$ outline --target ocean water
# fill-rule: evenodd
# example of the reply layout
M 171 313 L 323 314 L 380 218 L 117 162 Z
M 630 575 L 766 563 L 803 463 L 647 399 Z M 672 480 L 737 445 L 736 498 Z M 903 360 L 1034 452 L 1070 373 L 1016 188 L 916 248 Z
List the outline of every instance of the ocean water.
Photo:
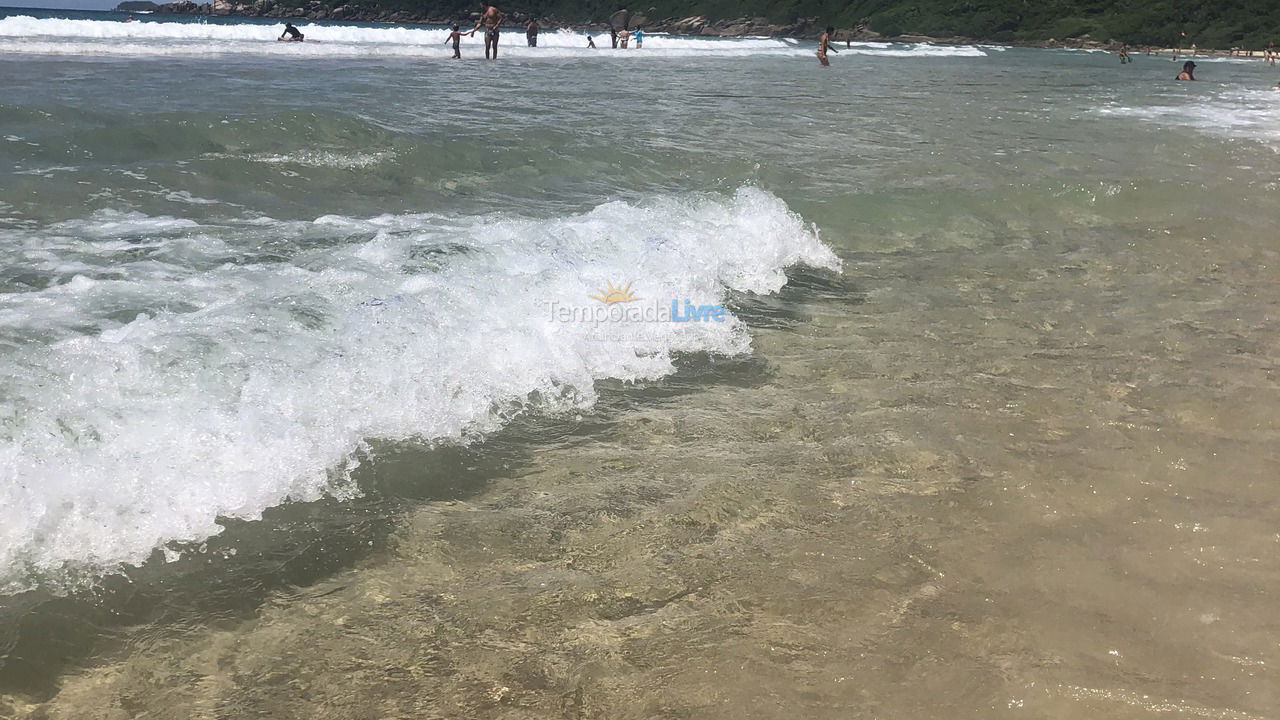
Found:
M 278 21 L 4 10 L 0 22 L 0 717 L 905 717 L 1102 716 L 1273 717 L 1280 709 L 1274 597 L 1280 589 L 1275 493 L 1277 354 L 1280 74 L 1259 62 L 1198 59 L 1200 83 L 1174 83 L 1170 58 L 976 47 L 855 43 L 819 68 L 810 42 L 647 36 L 643 50 L 610 51 L 606 34 L 546 30 L 535 49 L 508 32 L 493 63 L 473 37 L 451 61 L 444 28 L 304 22 L 307 43 L 277 43 Z

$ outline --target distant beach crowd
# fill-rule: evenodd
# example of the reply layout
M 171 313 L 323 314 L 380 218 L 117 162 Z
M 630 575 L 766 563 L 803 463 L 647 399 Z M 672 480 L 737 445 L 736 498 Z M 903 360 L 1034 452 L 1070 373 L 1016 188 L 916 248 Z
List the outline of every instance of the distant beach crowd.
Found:
M 480 12 L 471 14 L 477 21 L 469 31 L 463 31 L 461 24 L 453 23 L 444 44 L 452 46 L 453 58 L 461 59 L 461 38 L 483 31 L 486 59 L 497 59 L 502 27 L 508 17 L 487 0 L 480 0 Z M 1280 52 L 1273 41 L 1261 50 L 1233 47 L 1226 51 L 1216 50 L 1202 50 L 1193 42 L 1187 47 L 1164 48 L 1153 46 L 1140 46 L 1136 49 L 1147 56 L 1158 57 L 1168 53 L 1174 62 L 1181 58 L 1212 57 L 1249 58 L 1259 57 L 1274 68 L 1280 60 Z M 643 17 L 623 9 L 613 13 L 608 22 L 611 45 L 614 49 L 642 48 L 644 40 Z M 821 67 L 829 66 L 829 54 L 839 54 L 834 46 L 837 40 L 835 27 L 828 25 L 819 37 L 816 54 Z M 529 47 L 537 47 L 540 27 L 536 20 L 530 18 L 524 27 L 526 42 Z M 278 40 L 300 42 L 306 38 L 291 22 L 286 22 L 285 28 Z M 1194 82 L 1196 63 L 1188 58 L 1175 79 Z M 1122 65 L 1132 63 L 1133 59 L 1128 44 L 1122 44 L 1115 51 Z M 587 35 L 587 49 L 597 48 L 593 36 Z M 851 48 L 852 38 L 844 37 L 845 48 Z M 1049 40 L 1049 47 L 1055 46 L 1057 41 Z M 1102 50 L 1102 46 L 1087 49 Z

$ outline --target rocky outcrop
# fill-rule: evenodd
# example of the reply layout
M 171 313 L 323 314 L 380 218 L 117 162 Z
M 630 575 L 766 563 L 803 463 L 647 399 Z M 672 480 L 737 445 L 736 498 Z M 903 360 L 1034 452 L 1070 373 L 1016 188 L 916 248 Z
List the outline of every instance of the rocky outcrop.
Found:
M 345 21 L 365 21 L 403 23 L 445 23 L 446 19 L 427 18 L 409 11 L 370 10 L 345 4 L 330 5 L 320 0 L 311 0 L 304 6 L 285 5 L 272 0 L 257 0 L 248 3 L 231 0 L 219 0 L 198 4 L 190 0 L 178 0 L 158 6 L 157 11 L 163 13 L 188 14 L 207 14 L 233 16 L 270 17 L 297 19 Z
M 655 32 L 666 32 L 678 34 L 720 37 L 739 37 L 752 36 L 801 38 L 816 39 L 825 29 L 817 17 L 801 18 L 794 22 L 785 24 L 773 23 L 762 17 L 745 17 L 711 21 L 703 15 L 681 18 L 671 18 L 647 25 L 646 29 Z M 841 28 L 836 30 L 836 36 L 839 40 L 872 41 L 883 39 L 881 35 L 870 30 L 866 22 L 852 28 Z

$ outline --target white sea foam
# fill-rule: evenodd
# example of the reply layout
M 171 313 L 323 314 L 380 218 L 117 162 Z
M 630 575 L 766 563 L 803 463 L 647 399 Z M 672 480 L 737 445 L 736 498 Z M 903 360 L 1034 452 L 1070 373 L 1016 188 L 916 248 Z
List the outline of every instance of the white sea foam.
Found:
M 298 24 L 308 40 L 301 43 L 275 42 L 283 25 L 252 23 L 111 22 L 95 20 L 39 19 L 28 16 L 13 16 L 0 19 L 0 53 L 67 55 L 162 56 L 196 56 L 214 54 L 359 57 L 450 57 L 444 43 L 449 31 L 441 28 L 417 27 L 364 27 L 328 24 Z M 814 44 L 774 38 L 719 39 L 678 36 L 655 33 L 646 35 L 643 50 L 611 51 L 608 33 L 592 35 L 600 50 L 587 49 L 587 34 L 570 31 L 547 31 L 539 36 L 539 48 L 527 48 L 521 30 L 513 28 L 504 33 L 502 54 L 519 58 L 592 57 L 635 60 L 646 57 L 679 56 L 812 55 Z M 860 43 L 846 53 L 897 57 L 982 56 L 987 53 L 975 47 L 953 47 Z M 464 55 L 483 51 L 482 35 L 463 38 Z
M 592 404 L 594 380 L 657 378 L 673 370 L 673 352 L 743 353 L 750 340 L 740 320 L 686 323 L 564 322 L 552 308 L 602 307 L 590 297 L 608 284 L 628 283 L 644 301 L 719 304 L 730 290 L 769 293 L 785 284 L 784 268 L 798 264 L 836 268 L 839 262 L 804 222 L 772 194 L 748 187 L 727 198 L 661 198 L 647 204 L 610 203 L 582 215 L 545 220 L 403 215 L 364 219 L 329 215 L 308 223 L 242 218 L 211 224 L 131 213 L 103 213 L 34 230 L 3 230 L 4 263 L 48 278 L 45 288 L 0 295 L 0 562 L 0 587 L 12 592 L 36 574 L 137 563 L 170 541 L 197 540 L 219 532 L 218 516 L 254 518 L 273 504 L 348 492 L 343 473 L 367 439 L 457 439 L 493 431 L 521 407 L 565 408 Z
M 301 150 L 286 155 L 276 154 L 261 154 L 246 156 L 231 155 L 223 153 L 209 153 L 204 155 L 205 158 L 227 158 L 244 159 L 268 165 L 294 165 L 348 169 L 370 167 L 395 158 L 395 152 L 383 151 L 364 153 L 339 153 L 324 151 Z
M 1169 102 L 1142 106 L 1114 105 L 1097 109 L 1100 114 L 1139 119 L 1162 125 L 1188 127 L 1211 135 L 1262 140 L 1274 145 L 1280 142 L 1280 91 L 1272 88 L 1244 88 L 1234 87 L 1210 94 L 1199 94 Z

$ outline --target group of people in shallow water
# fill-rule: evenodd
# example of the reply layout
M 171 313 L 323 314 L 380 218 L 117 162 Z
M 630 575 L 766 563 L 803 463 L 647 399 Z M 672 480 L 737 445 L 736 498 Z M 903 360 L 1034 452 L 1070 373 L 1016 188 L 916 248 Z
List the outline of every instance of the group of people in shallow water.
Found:
M 463 33 L 458 24 L 453 24 L 444 44 L 452 44 L 453 58 L 461 59 L 460 42 L 462 35 L 472 36 L 483 28 L 484 34 L 486 59 L 497 59 L 500 28 L 506 16 L 486 0 L 481 0 L 481 14 L 475 26 L 468 33 Z M 611 26 L 610 31 L 613 48 L 628 49 L 629 39 L 634 38 L 635 48 L 642 48 L 643 32 L 641 28 L 619 30 Z M 838 52 L 832 47 L 835 38 L 835 27 L 827 26 L 818 41 L 817 57 L 821 66 L 829 67 L 828 53 Z M 304 41 L 304 36 L 291 22 L 287 22 L 284 31 L 278 39 L 282 41 Z M 1176 77 L 1177 81 L 1195 81 L 1196 62 L 1187 60 Z M 536 21 L 530 20 L 526 27 L 526 39 L 529 47 L 537 47 L 537 38 L 540 28 Z M 1265 59 L 1274 67 L 1280 54 L 1273 41 L 1266 49 Z M 1122 64 L 1132 63 L 1127 44 L 1120 47 L 1117 53 Z M 596 48 L 593 38 L 587 35 L 588 48 Z M 846 47 L 850 47 L 850 41 L 846 38 Z M 1280 91 L 1280 81 L 1275 88 Z M 1173 58 L 1177 59 L 1177 50 Z
M 462 58 L 460 42 L 463 35 L 472 36 L 483 28 L 484 34 L 486 59 L 497 59 L 499 40 L 501 36 L 500 29 L 506 17 L 496 6 L 481 0 L 481 14 L 473 29 L 464 33 L 459 24 L 453 24 L 450 28 L 450 33 L 444 42 L 452 45 L 454 59 Z M 628 40 L 633 38 L 637 49 L 642 47 L 644 34 L 641 28 L 620 31 L 611 27 L 610 32 L 614 48 L 628 48 Z M 526 27 L 526 40 L 529 47 L 537 47 L 537 43 L 540 27 L 535 20 L 530 20 Z M 596 48 L 593 37 L 587 36 L 588 48 Z
M 1175 79 L 1179 81 L 1195 81 L 1194 71 L 1197 66 L 1195 62 L 1189 60 L 1184 63 L 1181 73 L 1179 72 Z M 1129 54 L 1129 49 L 1127 44 L 1122 44 L 1116 53 L 1122 65 L 1133 63 L 1133 59 Z M 1179 50 L 1175 50 L 1174 59 L 1176 61 Z M 1194 54 L 1196 45 L 1192 45 L 1192 53 Z M 1152 54 L 1149 48 L 1147 55 Z
M 1195 72 L 1197 65 L 1193 60 L 1188 60 L 1183 63 L 1181 71 L 1174 77 L 1178 81 L 1196 81 Z M 1274 68 L 1280 56 L 1274 42 L 1270 42 L 1264 52 L 1264 60 Z M 1128 44 L 1122 44 L 1116 53 L 1121 63 L 1126 64 L 1132 63 L 1133 59 L 1129 54 Z M 1253 57 L 1253 51 L 1247 51 L 1236 48 L 1231 48 L 1230 57 Z M 1186 51 L 1179 48 L 1173 50 L 1173 60 L 1176 61 L 1181 53 L 1185 57 Z M 1159 54 L 1160 50 L 1147 47 L 1146 55 Z M 1192 44 L 1190 48 L 1190 55 L 1195 56 L 1197 52 L 1196 45 Z M 1280 82 L 1278 82 L 1274 89 L 1280 90 Z
M 1176 75 L 1175 80 L 1180 81 L 1196 81 L 1195 72 L 1197 65 L 1194 61 L 1188 60 L 1183 63 L 1182 70 Z M 1127 54 L 1124 48 L 1121 49 L 1121 63 L 1132 62 L 1132 59 L 1127 58 Z M 1276 89 L 1280 89 L 1280 83 L 1277 83 Z

